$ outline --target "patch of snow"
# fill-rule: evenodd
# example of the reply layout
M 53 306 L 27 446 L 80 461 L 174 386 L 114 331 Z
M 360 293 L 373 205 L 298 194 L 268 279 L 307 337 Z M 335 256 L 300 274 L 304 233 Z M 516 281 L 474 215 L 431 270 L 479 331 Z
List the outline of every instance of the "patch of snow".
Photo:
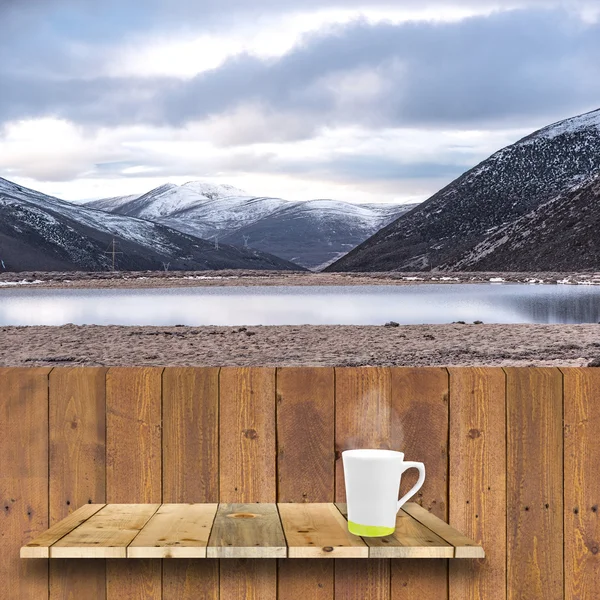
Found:
M 231 197 L 234 196 L 242 196 L 248 197 L 252 196 L 245 191 L 228 184 L 215 184 L 199 181 L 190 181 L 179 187 L 189 189 L 210 199 Z
M 168 278 L 174 280 L 184 279 L 189 280 L 225 280 L 238 279 L 238 276 L 185 276 L 181 278 L 175 277 Z
M 11 282 L 0 282 L 0 287 L 11 287 L 23 285 L 34 285 L 43 283 L 43 281 L 39 280 L 31 281 L 21 280 L 23 281 Z
M 571 133 L 593 128 L 600 129 L 600 110 L 596 110 L 591 112 L 568 119 L 551 125 L 539 131 L 536 137 L 542 137 L 548 139 L 552 139 L 560 135 Z

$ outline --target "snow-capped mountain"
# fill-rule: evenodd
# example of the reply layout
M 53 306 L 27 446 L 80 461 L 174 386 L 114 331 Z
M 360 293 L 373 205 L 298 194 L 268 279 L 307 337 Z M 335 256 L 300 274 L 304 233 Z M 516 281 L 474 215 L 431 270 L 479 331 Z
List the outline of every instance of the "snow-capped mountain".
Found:
M 500 229 L 510 226 L 529 213 L 536 213 L 537 224 L 542 227 L 544 213 L 543 204 L 588 184 L 600 173 L 600 109 L 548 126 L 505 148 L 459 178 L 418 207 L 389 225 L 328 268 L 332 271 L 411 271 L 436 267 L 444 269 L 493 268 L 506 271 L 510 264 L 499 259 L 494 261 L 495 244 L 485 245 L 486 240 L 502 238 Z M 531 256 L 523 255 L 517 260 L 526 271 L 540 268 Z M 484 248 L 487 258 L 483 260 Z
M 108 268 L 112 260 L 107 251 L 114 237 L 117 243 L 119 269 L 128 270 L 163 269 L 163 263 L 168 263 L 171 269 L 195 270 L 229 268 L 290 270 L 298 267 L 282 259 L 257 251 L 220 244 L 218 250 L 213 243 L 188 235 L 159 223 L 105 212 L 84 206 L 79 206 L 23 187 L 0 178 L 0 260 L 4 270 L 12 271 L 33 270 L 95 270 Z
M 329 200 L 314 200 L 302 202 L 288 202 L 272 213 L 223 237 L 223 241 L 236 245 L 245 245 L 270 252 L 307 267 L 318 270 L 341 257 L 403 212 L 412 209 L 415 205 L 398 206 L 382 205 L 361 205 Z
M 243 191 L 228 185 L 214 185 L 201 182 L 190 182 L 181 186 L 169 183 L 158 187 L 142 195 L 117 197 L 87 202 L 85 206 L 115 213 L 155 221 L 184 214 L 199 221 L 198 226 L 190 232 L 205 238 L 213 235 L 217 229 L 212 223 L 213 221 L 218 223 L 224 212 L 229 212 L 253 198 Z M 222 206 L 222 210 L 213 215 L 211 211 Z M 253 218 L 252 214 L 248 213 L 247 219 Z
M 161 223 L 183 232 L 203 238 L 217 238 L 227 243 L 271 253 L 309 268 L 316 268 L 337 259 L 384 226 L 416 205 L 365 204 L 360 205 L 330 200 L 320 200 L 293 202 L 278 198 L 253 196 L 229 185 L 214 185 L 201 182 L 190 182 L 181 186 L 166 184 L 138 197 L 128 197 L 91 201 L 86 206 Z

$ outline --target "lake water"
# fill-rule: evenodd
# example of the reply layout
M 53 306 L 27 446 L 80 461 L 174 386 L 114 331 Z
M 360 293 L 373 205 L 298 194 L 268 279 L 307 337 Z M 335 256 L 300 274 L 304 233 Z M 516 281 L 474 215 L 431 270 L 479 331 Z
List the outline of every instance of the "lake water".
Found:
M 480 320 L 486 323 L 596 323 L 600 321 L 600 287 L 587 286 L 499 284 L 428 284 L 404 286 L 294 287 L 211 287 L 158 289 L 79 290 L 0 289 L 0 325 L 61 325 L 69 323 L 107 325 L 268 325 L 335 324 L 380 325 L 392 320 L 404 324 L 434 324 Z

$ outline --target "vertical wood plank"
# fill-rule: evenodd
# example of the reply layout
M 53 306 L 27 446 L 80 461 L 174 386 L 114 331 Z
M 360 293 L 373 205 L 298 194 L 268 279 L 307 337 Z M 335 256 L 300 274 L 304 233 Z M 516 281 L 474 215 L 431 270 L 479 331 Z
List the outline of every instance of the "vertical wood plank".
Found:
M 110 368 L 106 376 L 106 391 L 107 503 L 158 503 L 162 502 L 161 435 L 161 382 L 162 368 L 126 368 Z M 107 560 L 107 600 L 159 600 L 161 596 L 161 560 L 114 560 Z
M 165 368 L 163 375 L 163 499 L 165 503 L 212 503 L 219 501 L 219 409 L 218 405 L 219 383 L 219 368 Z
M 226 367 L 220 371 L 219 426 L 220 437 L 219 446 L 220 502 L 237 503 L 276 502 L 276 469 L 275 368 L 240 368 Z M 221 598 L 244 598 L 248 600 L 275 600 L 277 595 L 277 561 L 265 559 L 227 559 L 220 562 L 220 588 Z
M 35 368 L 0 368 L 0 545 L 2 552 L 0 563 L 0 581 L 2 597 L 8 600 L 41 600 L 48 597 L 48 561 L 44 559 L 32 560 L 19 559 L 19 548 L 48 528 L 48 376 L 51 369 Z
M 276 502 L 275 393 L 275 368 L 240 368 L 228 367 L 221 369 L 220 380 L 220 501 L 231 503 L 258 502 Z
M 277 442 L 278 502 L 333 502 L 335 495 L 335 377 L 333 368 L 279 368 L 277 372 Z M 278 566 L 278 600 L 332 600 L 334 592 L 333 561 L 313 560 L 291 560 L 281 559 Z
M 182 599 L 207 600 L 217 600 L 219 596 L 219 570 L 218 559 L 172 559 L 163 561 L 163 598 L 171 600 Z
M 163 373 L 163 503 L 213 503 L 219 501 L 219 444 L 218 440 L 219 406 L 219 368 L 166 368 Z M 163 600 L 219 600 L 219 569 L 217 560 L 209 559 L 202 560 L 179 559 L 163 561 Z
M 501 368 L 450 368 L 450 525 L 485 546 L 486 560 L 462 560 L 450 561 L 450 600 L 506 600 L 506 376 Z
M 600 369 L 594 368 L 576 369 L 563 369 L 564 381 L 564 424 L 565 430 L 564 447 L 565 469 L 564 479 L 565 583 L 565 599 L 570 600 L 579 600 L 598 597 L 600 593 L 600 481 L 598 474 L 600 448 Z
M 447 522 L 448 504 L 448 371 L 443 368 L 391 368 L 392 404 L 391 418 L 392 428 L 392 449 L 405 452 L 405 459 L 423 462 L 426 468 L 426 480 L 424 486 L 411 500 L 418 503 L 443 520 Z M 432 559 L 427 561 L 406 559 L 393 561 L 391 573 L 392 580 L 391 593 L 393 600 L 417 597 L 443 599 L 447 598 L 448 561 L 444 559 Z M 417 475 L 415 471 L 408 471 L 402 479 L 401 494 L 405 493 L 416 483 Z
M 334 596 L 334 561 L 325 559 L 280 559 L 279 564 L 278 600 L 296 600 L 300 599 L 323 600 L 331 600 Z
M 55 368 L 49 376 L 50 496 L 50 525 L 54 525 L 84 504 L 104 503 L 106 499 L 105 480 L 105 380 L 106 368 Z M 104 561 L 82 559 L 78 561 L 66 560 L 50 560 L 50 600 L 74 598 L 104 599 L 106 594 L 106 573 Z
M 335 598 L 342 600 L 390 600 L 390 559 L 334 559 L 335 565 Z
M 508 551 L 507 574 L 507 597 L 511 600 L 558 600 L 563 598 L 563 436 L 562 428 L 563 410 L 563 380 L 560 370 L 549 368 L 507 368 L 507 518 L 507 545 Z
M 335 400 L 336 404 L 335 424 L 336 446 L 336 502 L 346 502 L 341 452 L 347 449 L 358 448 L 373 448 L 392 449 L 392 435 L 391 418 L 392 408 L 391 377 L 389 368 L 370 367 L 362 368 L 344 368 L 335 368 L 336 380 Z M 345 600 L 390 600 L 390 559 L 370 559 L 362 562 L 358 559 L 335 559 L 335 598 Z

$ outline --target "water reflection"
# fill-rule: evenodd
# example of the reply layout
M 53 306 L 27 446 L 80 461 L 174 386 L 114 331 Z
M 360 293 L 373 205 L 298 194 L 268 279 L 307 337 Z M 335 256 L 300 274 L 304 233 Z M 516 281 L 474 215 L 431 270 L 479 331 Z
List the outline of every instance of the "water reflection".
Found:
M 600 319 L 600 287 L 468 284 L 434 285 L 406 286 L 300 287 L 243 287 L 181 288 L 146 290 L 43 290 L 39 289 L 15 290 L 0 290 L 0 325 L 61 325 L 66 323 L 108 325 L 220 325 L 381 324 L 391 320 L 404 324 L 443 323 L 480 320 L 486 323 L 597 323 Z

